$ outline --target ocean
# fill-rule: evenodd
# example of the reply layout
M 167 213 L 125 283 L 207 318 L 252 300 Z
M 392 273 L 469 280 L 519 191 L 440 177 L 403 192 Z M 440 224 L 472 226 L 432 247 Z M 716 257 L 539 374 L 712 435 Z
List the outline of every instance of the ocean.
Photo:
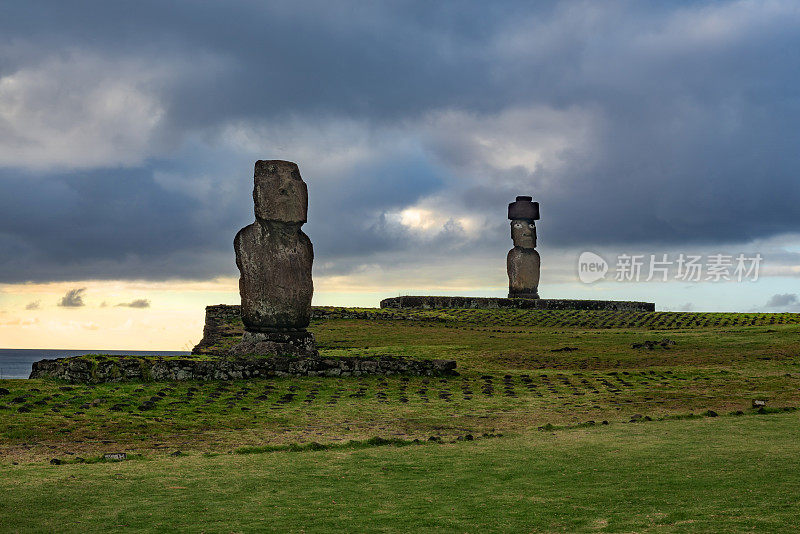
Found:
M 52 359 L 87 354 L 132 355 L 184 355 L 190 353 L 183 351 L 125 351 L 103 350 L 72 350 L 50 349 L 0 349 L 0 379 L 27 379 L 30 374 L 33 362 L 44 359 Z

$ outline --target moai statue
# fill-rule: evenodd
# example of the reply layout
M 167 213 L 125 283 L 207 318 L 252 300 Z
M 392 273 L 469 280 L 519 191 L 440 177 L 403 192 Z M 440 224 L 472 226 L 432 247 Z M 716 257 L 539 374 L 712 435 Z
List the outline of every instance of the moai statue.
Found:
M 230 351 L 234 354 L 282 355 L 305 356 L 317 354 L 312 334 L 306 330 L 310 320 L 313 289 L 312 276 L 313 249 L 311 241 L 301 228 L 307 219 L 308 192 L 295 163 L 277 160 L 255 162 L 253 199 L 255 204 L 255 222 L 239 231 L 234 240 L 237 267 L 240 271 L 241 316 L 246 331 L 240 343 Z
M 539 202 L 532 202 L 532 196 L 517 196 L 515 202 L 509 204 L 508 211 L 508 217 L 511 221 L 511 234 L 514 246 L 507 255 L 507 269 L 509 280 L 509 298 L 522 298 L 539 299 L 538 288 L 540 276 L 540 255 L 535 249 L 537 240 L 535 222 L 539 217 Z

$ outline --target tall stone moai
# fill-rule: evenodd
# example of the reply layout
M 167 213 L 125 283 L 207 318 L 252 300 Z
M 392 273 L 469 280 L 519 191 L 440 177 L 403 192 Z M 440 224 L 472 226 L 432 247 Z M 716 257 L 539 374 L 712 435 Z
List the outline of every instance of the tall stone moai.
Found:
M 307 220 L 308 195 L 307 188 L 295 163 L 281 160 L 260 160 L 255 163 L 253 199 L 255 206 L 255 222 L 239 231 L 234 240 L 236 263 L 240 273 L 241 316 L 246 330 L 241 342 L 231 350 L 235 354 L 280 355 L 306 356 L 317 354 L 312 334 L 306 330 L 310 320 L 313 289 L 312 274 L 313 248 L 310 239 L 300 228 Z
M 539 220 L 539 202 L 532 202 L 532 196 L 517 196 L 515 202 L 508 204 L 508 217 L 511 221 L 511 234 L 514 246 L 507 254 L 507 269 L 509 280 L 509 298 L 522 298 L 539 299 L 538 288 L 540 277 L 540 255 L 535 249 L 537 242 L 535 220 Z

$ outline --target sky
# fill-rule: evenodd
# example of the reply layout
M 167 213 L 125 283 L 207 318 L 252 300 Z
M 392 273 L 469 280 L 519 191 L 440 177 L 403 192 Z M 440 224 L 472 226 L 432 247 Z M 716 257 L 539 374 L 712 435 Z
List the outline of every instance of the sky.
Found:
M 655 301 L 659 310 L 730 311 L 800 311 L 800 4 L 794 1 L 648 2 L 644 1 L 564 2 L 318 2 L 314 1 L 132 2 L 0 2 L 0 348 L 186 350 L 201 339 L 204 305 L 239 302 L 232 236 L 254 219 L 251 194 L 254 161 L 262 158 L 296 161 L 309 188 L 309 221 L 303 228 L 315 245 L 314 304 L 376 306 L 381 298 L 406 294 L 506 296 L 505 256 L 511 244 L 505 206 L 520 194 L 540 201 L 542 218 L 537 222 L 542 274 L 541 297 Z M 606 278 L 586 284 L 579 278 L 579 256 L 589 250 L 609 265 Z M 680 256 L 700 256 L 704 270 L 699 280 L 680 278 Z M 715 254 L 733 259 L 728 280 L 706 275 Z M 757 271 L 739 281 L 734 274 L 737 256 L 759 259 Z M 643 259 L 642 277 L 629 277 L 622 267 L 625 255 Z M 648 277 L 650 263 L 667 255 L 668 275 Z

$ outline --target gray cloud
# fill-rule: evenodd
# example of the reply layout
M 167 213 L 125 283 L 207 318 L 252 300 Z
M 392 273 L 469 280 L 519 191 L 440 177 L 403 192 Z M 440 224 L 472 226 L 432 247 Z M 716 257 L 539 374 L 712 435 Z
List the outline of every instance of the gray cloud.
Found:
M 539 238 L 544 247 L 719 245 L 765 239 L 794 231 L 800 223 L 799 109 L 796 104 L 800 13 L 793 3 L 692 2 L 672 4 L 637 2 L 486 2 L 373 4 L 351 3 L 140 2 L 133 8 L 113 2 L 22 2 L 5 9 L 0 21 L 0 98 L 15 104 L 0 108 L 0 245 L 0 282 L 99 278 L 203 278 L 234 274 L 231 241 L 237 229 L 253 220 L 250 194 L 253 159 L 279 157 L 297 161 L 310 187 L 311 209 L 306 230 L 316 245 L 317 273 L 345 273 L 365 264 L 398 265 L 423 255 L 456 262 L 478 257 L 504 257 L 508 239 L 504 205 L 518 194 L 532 194 L 543 204 Z M 425 208 L 438 219 L 423 230 L 405 225 L 398 214 L 409 207 Z
M 68 290 L 64 297 L 62 297 L 57 306 L 66 307 L 81 307 L 85 306 L 83 299 L 83 295 L 87 288 L 76 288 L 74 289 Z
M 128 303 L 122 303 L 115 305 L 118 307 L 141 308 L 139 309 L 146 308 L 150 308 L 150 301 L 147 299 L 136 299 Z
M 800 303 L 797 294 L 776 294 L 770 297 L 766 304 L 766 308 L 780 308 L 792 306 L 795 306 Z

